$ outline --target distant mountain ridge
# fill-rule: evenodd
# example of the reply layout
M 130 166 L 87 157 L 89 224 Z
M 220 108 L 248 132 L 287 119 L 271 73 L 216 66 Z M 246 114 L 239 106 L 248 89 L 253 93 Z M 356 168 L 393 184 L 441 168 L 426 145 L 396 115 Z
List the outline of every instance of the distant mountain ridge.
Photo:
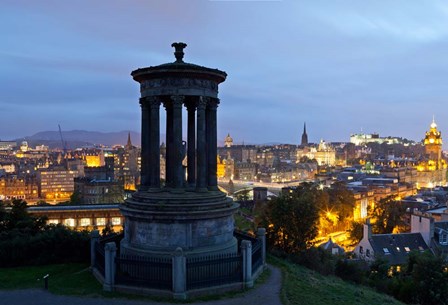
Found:
M 98 145 L 100 144 L 108 146 L 119 145 L 124 145 L 127 143 L 128 135 L 130 132 L 132 144 L 136 146 L 140 146 L 141 139 L 140 134 L 134 131 L 104 132 L 102 132 L 79 130 L 73 130 L 69 131 L 62 131 L 63 140 L 67 143 L 67 148 L 71 149 L 84 146 Z M 42 131 L 30 136 L 18 139 L 15 141 L 27 141 L 31 147 L 42 144 L 50 146 L 50 148 L 62 148 L 62 145 L 59 131 Z

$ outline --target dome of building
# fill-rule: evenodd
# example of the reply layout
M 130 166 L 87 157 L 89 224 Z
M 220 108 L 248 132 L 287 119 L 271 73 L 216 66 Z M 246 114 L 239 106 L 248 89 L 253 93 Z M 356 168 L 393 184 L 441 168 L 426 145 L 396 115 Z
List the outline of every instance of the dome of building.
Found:
M 233 144 L 233 140 L 231 136 L 230 135 L 229 133 L 225 138 L 225 146 L 227 147 L 231 147 Z

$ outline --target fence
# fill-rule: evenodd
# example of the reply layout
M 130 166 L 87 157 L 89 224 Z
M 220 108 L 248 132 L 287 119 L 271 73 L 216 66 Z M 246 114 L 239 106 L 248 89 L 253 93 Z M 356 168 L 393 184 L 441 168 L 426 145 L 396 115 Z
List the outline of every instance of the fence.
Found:
M 105 255 L 104 246 L 98 242 L 95 242 L 94 245 L 94 254 L 95 252 L 94 261 L 94 268 L 95 268 L 101 273 L 104 278 L 105 274 Z
M 235 230 L 234 235 L 238 242 L 238 252 L 211 256 L 191 257 L 186 256 L 180 247 L 169 257 L 149 257 L 124 255 L 117 252 L 122 235 L 116 234 L 100 238 L 97 231 L 92 232 L 91 264 L 103 277 L 103 286 L 105 290 L 112 290 L 122 286 L 128 289 L 133 286 L 135 291 L 141 291 L 141 288 L 148 288 L 172 293 L 175 298 L 185 298 L 188 291 L 212 287 L 218 287 L 229 284 L 237 284 L 241 287 L 252 287 L 254 278 L 259 275 L 265 263 L 265 229 L 258 229 L 256 237 Z
M 254 275 L 263 264 L 263 257 L 262 253 L 263 249 L 262 246 L 262 242 L 261 240 L 257 240 L 254 242 L 252 242 L 252 275 Z
M 187 258 L 186 263 L 187 284 L 186 286 L 187 290 L 214 286 L 218 286 L 230 283 L 241 282 L 243 281 L 242 274 L 242 254 L 238 253 L 222 254 L 213 256 L 194 258 Z
M 166 258 L 132 256 L 121 255 L 115 258 L 116 269 L 115 278 L 115 284 L 138 286 L 166 290 L 171 290 L 172 284 L 172 257 Z

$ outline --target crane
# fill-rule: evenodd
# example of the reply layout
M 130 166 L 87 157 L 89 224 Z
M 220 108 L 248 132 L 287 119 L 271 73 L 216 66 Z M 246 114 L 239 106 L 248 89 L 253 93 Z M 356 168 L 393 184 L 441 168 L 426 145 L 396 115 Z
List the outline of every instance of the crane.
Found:
M 59 130 L 59 132 L 61 140 L 63 151 L 64 157 L 66 157 L 67 148 L 66 145 L 67 147 L 66 143 L 63 138 L 60 124 L 58 124 Z

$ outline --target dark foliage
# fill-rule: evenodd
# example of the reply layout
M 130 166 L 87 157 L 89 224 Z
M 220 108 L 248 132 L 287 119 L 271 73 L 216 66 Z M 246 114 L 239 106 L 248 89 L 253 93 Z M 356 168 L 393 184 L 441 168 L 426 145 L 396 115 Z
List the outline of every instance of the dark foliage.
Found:
M 336 262 L 335 275 L 343 279 L 343 280 L 358 284 L 361 284 L 365 282 L 365 277 L 368 267 L 365 262 L 361 261 L 353 261 L 341 259 Z
M 319 216 L 317 202 L 322 192 L 309 186 L 305 186 L 297 189 L 292 193 L 282 196 L 269 202 L 262 214 L 260 224 L 267 229 L 267 240 L 269 248 L 273 249 L 277 249 L 286 253 L 296 253 L 310 247 L 313 239 L 316 237 L 318 232 L 317 227 Z
M 8 267 L 22 265 L 29 265 L 72 262 L 88 262 L 90 254 L 90 242 L 88 232 L 80 232 L 71 230 L 61 225 L 46 225 L 46 218 L 36 218 L 29 215 L 26 209 L 27 205 L 25 201 L 21 200 L 14 200 L 10 211 L 6 212 L 1 202 L 0 205 L 0 267 Z

